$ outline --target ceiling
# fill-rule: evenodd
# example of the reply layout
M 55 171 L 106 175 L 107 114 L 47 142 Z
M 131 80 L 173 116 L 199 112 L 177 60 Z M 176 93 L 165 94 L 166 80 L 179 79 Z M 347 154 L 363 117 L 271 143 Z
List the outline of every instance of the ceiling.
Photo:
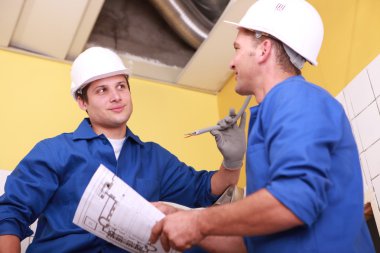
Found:
M 71 61 L 81 52 L 88 47 L 96 45 L 112 48 L 117 51 L 128 66 L 132 69 L 133 75 L 164 82 L 183 87 L 211 93 L 216 93 L 222 89 L 224 84 L 231 74 L 228 64 L 233 54 L 232 43 L 236 34 L 236 30 L 222 20 L 238 21 L 247 9 L 255 0 L 224 0 L 228 5 L 216 17 L 204 38 L 195 41 L 183 40 L 184 36 L 180 36 L 178 30 L 178 19 L 187 19 L 186 13 L 177 8 L 182 3 L 190 0 L 160 0 L 156 1 L 124 0 L 0 0 L 0 47 L 7 48 L 13 48 L 61 60 Z M 157 8 L 157 4 L 173 3 L 175 18 L 170 22 L 162 9 Z M 191 14 L 192 10 L 186 12 Z

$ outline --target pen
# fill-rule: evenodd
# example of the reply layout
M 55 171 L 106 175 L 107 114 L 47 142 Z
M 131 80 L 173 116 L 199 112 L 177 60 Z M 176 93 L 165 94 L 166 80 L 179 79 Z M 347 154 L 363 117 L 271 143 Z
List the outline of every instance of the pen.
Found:
M 218 125 L 216 125 L 214 126 L 208 127 L 197 130 L 190 133 L 185 134 L 185 138 L 198 135 L 215 130 L 219 130 L 222 128 Z M 235 124 L 240 117 L 241 117 L 248 105 L 250 101 L 251 97 L 251 95 L 249 95 L 245 100 L 241 108 L 230 125 L 231 125 Z

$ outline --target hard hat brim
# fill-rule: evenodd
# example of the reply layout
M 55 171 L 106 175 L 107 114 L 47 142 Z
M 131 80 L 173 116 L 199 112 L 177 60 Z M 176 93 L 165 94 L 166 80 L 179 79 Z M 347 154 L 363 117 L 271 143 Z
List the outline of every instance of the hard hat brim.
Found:
M 240 27 L 239 23 L 234 22 L 225 20 L 223 22 L 227 24 L 229 24 L 235 26 Z

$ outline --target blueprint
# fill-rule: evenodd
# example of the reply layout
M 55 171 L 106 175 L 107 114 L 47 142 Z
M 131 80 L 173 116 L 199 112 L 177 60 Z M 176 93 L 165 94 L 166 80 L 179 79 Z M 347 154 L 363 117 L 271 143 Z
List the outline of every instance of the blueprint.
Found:
M 164 214 L 145 199 L 118 177 L 104 166 L 100 165 L 87 187 L 81 199 L 72 222 L 87 231 L 123 249 L 136 253 L 165 252 L 159 240 L 154 245 L 148 242 L 150 236 L 151 230 L 155 223 L 163 218 Z M 171 249 L 170 253 L 178 252 Z

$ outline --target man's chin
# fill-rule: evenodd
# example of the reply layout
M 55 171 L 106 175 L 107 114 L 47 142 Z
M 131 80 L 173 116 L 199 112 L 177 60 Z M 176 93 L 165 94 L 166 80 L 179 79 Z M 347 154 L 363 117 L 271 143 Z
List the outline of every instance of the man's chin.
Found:
M 115 128 L 122 127 L 127 124 L 129 118 L 116 118 L 118 119 L 114 119 L 112 122 L 112 126 Z
M 253 95 L 247 90 L 243 89 L 239 87 L 235 87 L 235 92 L 240 95 L 244 96 L 249 95 Z

